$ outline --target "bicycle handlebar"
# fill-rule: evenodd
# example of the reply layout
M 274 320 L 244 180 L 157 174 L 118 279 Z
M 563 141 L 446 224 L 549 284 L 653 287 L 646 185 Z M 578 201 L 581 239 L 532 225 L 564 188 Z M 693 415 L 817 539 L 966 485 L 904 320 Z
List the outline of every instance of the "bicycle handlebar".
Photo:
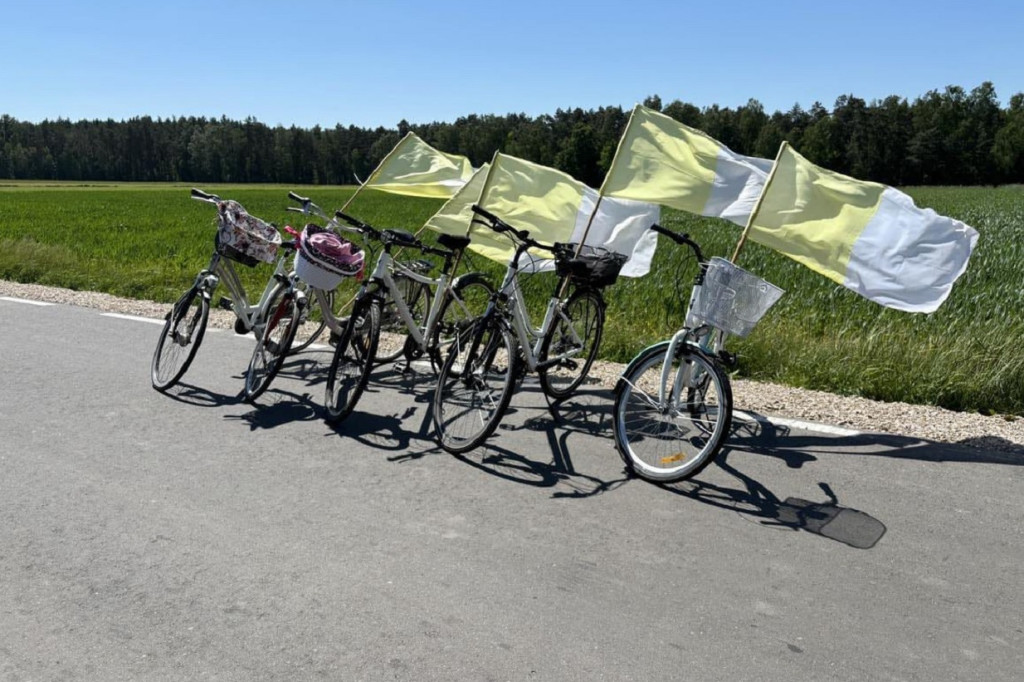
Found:
M 685 233 L 681 234 L 663 227 L 658 224 L 652 224 L 650 229 L 667 237 L 674 241 L 676 244 L 689 246 L 694 252 L 699 263 L 704 263 L 705 259 L 700 246 Z
M 509 232 L 515 237 L 529 246 L 539 248 L 554 253 L 555 249 L 553 246 L 541 243 L 533 239 L 529 236 L 529 231 L 515 228 L 488 211 L 473 203 L 471 210 L 478 215 L 486 219 L 487 223 L 476 219 L 471 222 L 482 224 L 499 233 Z

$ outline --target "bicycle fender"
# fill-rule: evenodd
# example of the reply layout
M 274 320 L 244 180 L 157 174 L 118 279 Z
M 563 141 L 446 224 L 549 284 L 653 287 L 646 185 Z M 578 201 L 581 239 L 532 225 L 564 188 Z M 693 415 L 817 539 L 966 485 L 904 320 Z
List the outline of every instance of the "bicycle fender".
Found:
M 452 282 L 452 288 L 455 289 L 464 284 L 476 283 L 477 282 L 485 284 L 493 290 L 494 288 L 489 279 L 483 272 L 471 272 L 462 275 L 456 278 Z
M 624 384 L 621 377 L 629 373 L 639 361 L 649 353 L 657 350 L 661 352 L 667 351 L 671 341 L 665 340 L 651 345 L 640 351 L 629 363 L 620 375 L 620 379 L 616 383 L 613 394 L 618 395 L 621 391 Z

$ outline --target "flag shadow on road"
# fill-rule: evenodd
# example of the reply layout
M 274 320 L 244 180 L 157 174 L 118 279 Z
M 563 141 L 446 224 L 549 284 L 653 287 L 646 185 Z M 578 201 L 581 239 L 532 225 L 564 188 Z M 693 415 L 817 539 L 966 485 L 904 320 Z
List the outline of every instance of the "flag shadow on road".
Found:
M 729 455 L 735 451 L 780 458 L 789 468 L 800 468 L 805 464 L 816 461 L 816 456 L 804 450 L 809 446 L 805 437 L 790 437 L 790 428 L 777 426 L 764 419 L 734 422 L 731 438 L 715 460 L 715 467 L 741 483 L 736 487 L 710 482 L 704 477 L 659 486 L 671 492 L 708 505 L 736 512 L 765 526 L 801 531 L 839 542 L 858 549 L 872 549 L 888 530 L 884 523 L 866 512 L 841 505 L 838 497 L 828 483 L 819 481 L 818 486 L 826 497 L 823 501 L 815 501 L 792 497 L 782 499 L 762 483 L 729 462 Z M 826 438 L 812 438 L 819 443 L 841 441 L 842 437 L 830 436 Z

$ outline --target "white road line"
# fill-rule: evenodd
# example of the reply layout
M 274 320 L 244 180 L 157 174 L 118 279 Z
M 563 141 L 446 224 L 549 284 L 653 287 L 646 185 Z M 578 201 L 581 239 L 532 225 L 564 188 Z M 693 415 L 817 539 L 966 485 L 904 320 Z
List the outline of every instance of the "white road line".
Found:
M 735 409 L 734 416 L 739 416 L 747 421 L 753 421 L 819 433 L 844 437 L 862 436 L 863 432 L 846 428 L 799 420 L 780 417 L 766 417 Z
M 38 306 L 49 306 L 56 305 L 55 303 L 31 300 L 12 297 L 0 296 L 0 300 L 11 302 L 28 304 Z
M 161 325 L 162 327 L 165 323 L 165 320 L 146 317 L 114 313 L 101 313 L 102 316 L 128 320 L 148 323 Z

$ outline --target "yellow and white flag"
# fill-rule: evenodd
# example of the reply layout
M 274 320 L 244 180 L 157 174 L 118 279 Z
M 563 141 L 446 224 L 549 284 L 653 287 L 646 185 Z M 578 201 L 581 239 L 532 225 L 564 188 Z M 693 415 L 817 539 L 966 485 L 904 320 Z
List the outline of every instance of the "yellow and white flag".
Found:
M 468 235 L 470 223 L 474 216 L 470 206 L 479 202 L 480 194 L 482 190 L 490 168 L 490 163 L 485 163 L 481 168 L 477 170 L 465 185 L 450 199 L 425 223 L 424 227 L 437 232 L 459 236 Z
M 752 216 L 748 238 L 781 252 L 834 281 L 883 306 L 910 312 L 933 312 L 947 298 L 955 281 L 964 273 L 979 234 L 964 223 L 916 206 L 910 196 L 882 184 L 862 181 L 817 167 L 784 142 L 756 213 Z
M 362 186 L 400 195 L 435 198 L 450 198 L 458 192 L 472 176 L 474 171 L 468 158 L 458 155 L 443 153 L 429 145 L 410 131 L 385 157 Z
M 737 154 L 705 133 L 638 104 L 632 113 L 600 191 L 602 196 L 623 198 L 658 204 L 705 216 L 723 218 L 745 227 L 772 166 L 771 160 Z
M 656 234 L 647 229 L 658 220 L 660 214 L 658 206 L 626 200 L 604 198 L 592 223 L 589 218 L 598 202 L 598 193 L 563 172 L 498 152 L 489 168 L 485 165 L 473 178 L 426 223 L 425 227 L 442 233 L 469 234 L 473 240 L 470 249 L 498 262 L 507 263 L 515 251 L 510 239 L 478 224 L 469 229 L 472 217 L 471 205 L 477 203 L 517 228 L 529 231 L 531 237 L 543 243 L 578 242 L 586 234 L 585 244 L 602 247 L 631 256 L 620 273 L 625 276 L 639 276 L 648 273 L 656 244 Z M 552 269 L 553 265 L 547 252 L 531 253 L 533 257 L 532 263 L 520 263 L 523 269 Z

